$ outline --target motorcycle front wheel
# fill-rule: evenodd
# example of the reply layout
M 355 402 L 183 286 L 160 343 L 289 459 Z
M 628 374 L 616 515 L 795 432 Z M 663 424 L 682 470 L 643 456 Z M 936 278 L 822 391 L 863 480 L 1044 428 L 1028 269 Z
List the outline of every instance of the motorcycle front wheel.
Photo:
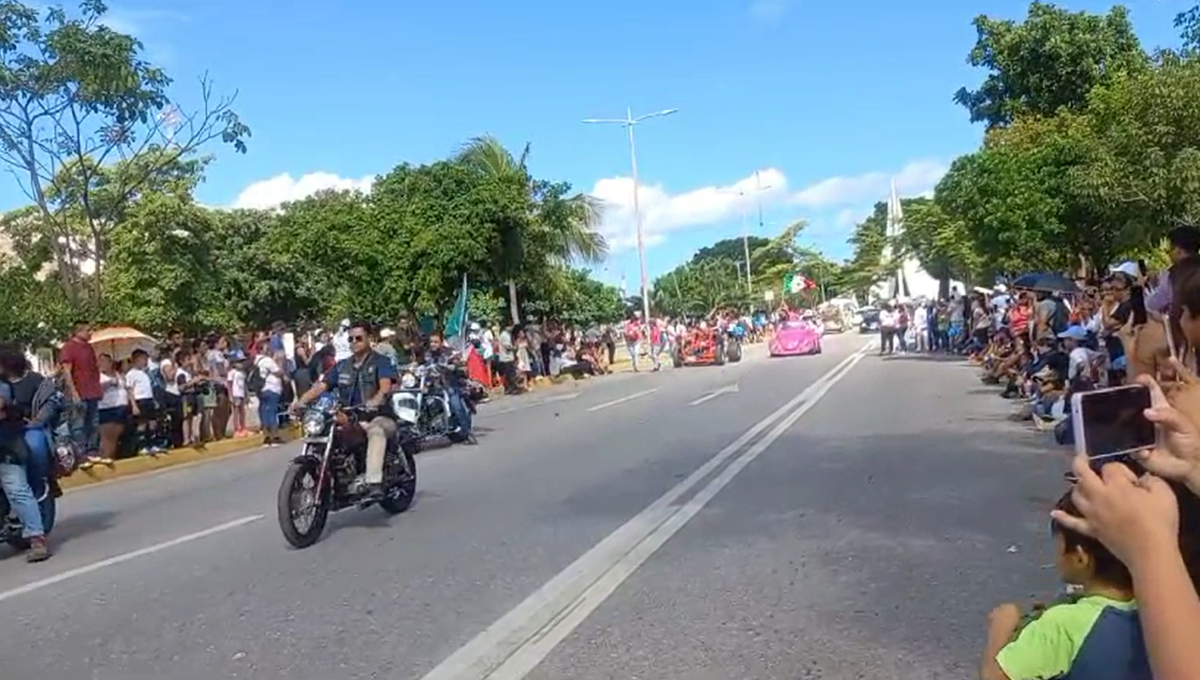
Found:
M 416 465 L 413 453 L 406 447 L 402 452 L 407 471 L 400 480 L 385 490 L 385 496 L 378 504 L 389 514 L 398 514 L 407 510 L 414 500 L 416 488 Z
M 282 533 L 289 544 L 298 549 L 306 548 L 314 544 L 322 534 L 328 518 L 329 508 L 325 494 L 320 493 L 317 487 L 318 467 L 312 462 L 292 462 L 286 470 L 278 492 L 277 501 L 278 520 Z

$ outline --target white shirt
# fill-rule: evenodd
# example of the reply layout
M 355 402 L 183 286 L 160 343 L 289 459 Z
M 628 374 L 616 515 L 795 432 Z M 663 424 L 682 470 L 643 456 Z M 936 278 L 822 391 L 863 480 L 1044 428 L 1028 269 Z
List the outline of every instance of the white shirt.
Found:
M 230 394 L 231 398 L 239 398 L 244 399 L 246 396 L 246 374 L 239 368 L 234 368 L 229 372 Z
M 917 332 L 924 332 L 926 329 L 928 312 L 924 306 L 919 306 L 914 310 L 913 319 L 913 329 Z
M 349 330 L 340 330 L 332 337 L 332 344 L 334 348 L 336 361 L 340 361 L 350 357 L 352 354 L 350 343 Z
M 886 310 L 881 310 L 879 314 L 879 324 L 881 328 L 895 328 L 898 320 L 898 316 L 894 311 Z
M 261 391 L 282 394 L 283 390 L 282 379 L 278 373 L 281 371 L 278 365 L 271 357 L 264 355 L 260 355 L 256 361 L 256 367 L 265 382 Z
M 494 356 L 495 352 L 494 344 L 495 338 L 491 330 L 489 329 L 484 329 L 481 335 L 480 345 L 481 343 L 480 352 L 483 359 L 488 360 Z
M 125 375 L 125 385 L 135 401 L 153 399 L 154 395 L 152 383 L 150 377 L 144 370 L 136 368 L 130 368 Z
M 119 376 L 109 376 L 101 373 L 99 380 L 103 395 L 98 404 L 99 409 L 119 408 L 128 406 L 128 394 L 123 381 Z
M 179 376 L 183 373 L 182 369 L 177 370 L 169 381 L 166 377 L 167 369 L 173 367 L 174 363 L 170 360 L 164 359 L 159 365 L 159 370 L 163 377 L 165 385 L 164 388 L 166 392 L 175 395 L 180 395 Z

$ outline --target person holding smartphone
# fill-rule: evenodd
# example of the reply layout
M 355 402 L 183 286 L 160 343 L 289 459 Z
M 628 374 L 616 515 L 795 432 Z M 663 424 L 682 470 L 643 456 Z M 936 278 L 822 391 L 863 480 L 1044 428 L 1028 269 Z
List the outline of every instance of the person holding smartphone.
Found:
M 1154 680 L 1200 680 L 1200 646 L 1195 645 L 1195 631 L 1200 630 L 1200 598 L 1190 573 L 1188 559 L 1180 545 L 1180 498 L 1166 479 L 1176 483 L 1180 493 L 1200 494 L 1200 429 L 1168 402 L 1160 386 L 1149 376 L 1140 376 L 1137 381 L 1150 390 L 1151 406 L 1144 415 L 1159 428 L 1158 445 L 1134 454 L 1133 459 L 1150 473 L 1139 477 L 1124 463 L 1107 463 L 1097 471 L 1086 456 L 1077 456 L 1072 467 L 1078 480 L 1071 495 L 1080 517 L 1055 510 L 1051 517 L 1064 526 L 1098 540 L 1129 568 L 1139 605 L 1139 615 Z M 1191 382 L 1197 378 L 1176 360 L 1177 371 Z

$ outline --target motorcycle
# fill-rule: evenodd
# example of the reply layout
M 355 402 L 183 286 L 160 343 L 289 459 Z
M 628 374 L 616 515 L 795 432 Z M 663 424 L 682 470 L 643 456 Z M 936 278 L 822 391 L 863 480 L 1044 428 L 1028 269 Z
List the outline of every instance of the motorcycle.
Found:
M 55 444 L 56 440 L 49 428 L 38 426 L 27 429 L 25 437 L 31 455 L 38 458 L 28 462 L 26 467 L 27 477 L 38 503 L 41 514 L 44 533 L 49 536 L 55 524 L 57 512 L 57 500 L 63 493 L 57 481 L 60 474 L 70 472 L 69 466 L 75 457 L 68 440 L 62 440 Z M 0 493 L 0 540 L 19 551 L 27 550 L 30 546 L 28 539 L 22 537 L 22 524 L 12 511 L 7 495 Z
M 390 397 L 392 410 L 399 420 L 412 426 L 417 438 L 422 443 L 433 438 L 444 437 L 453 443 L 463 443 L 470 437 L 460 426 L 450 407 L 449 394 L 446 387 L 446 373 L 457 370 L 455 367 L 439 364 L 429 365 L 419 365 L 405 370 L 401 376 L 399 389 L 395 390 Z M 464 396 L 464 402 L 468 409 L 473 409 L 475 400 Z
M 285 538 L 293 547 L 302 549 L 313 545 L 323 533 L 329 514 L 351 506 L 365 508 L 373 503 L 367 496 L 368 487 L 361 477 L 366 469 L 367 434 L 358 422 L 369 412 L 361 408 L 342 408 L 330 393 L 318 399 L 303 416 L 303 452 L 293 459 L 285 472 L 277 497 L 278 520 Z M 399 421 L 396 435 L 389 440 L 386 448 L 383 473 L 383 496 L 377 503 L 387 514 L 398 514 L 408 509 L 414 498 L 416 486 L 415 453 L 419 447 L 410 427 Z

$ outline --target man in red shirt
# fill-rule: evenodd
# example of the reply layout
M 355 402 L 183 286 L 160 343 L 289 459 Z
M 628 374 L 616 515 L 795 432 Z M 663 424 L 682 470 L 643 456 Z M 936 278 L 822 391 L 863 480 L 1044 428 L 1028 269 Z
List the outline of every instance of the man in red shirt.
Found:
M 75 323 L 72 336 L 65 342 L 60 352 L 60 361 L 68 398 L 72 406 L 71 428 L 73 437 L 80 449 L 89 460 L 97 460 L 99 451 L 98 418 L 98 405 L 103 394 L 100 384 L 100 374 L 96 355 L 90 342 L 91 334 L 91 323 L 82 321 Z

